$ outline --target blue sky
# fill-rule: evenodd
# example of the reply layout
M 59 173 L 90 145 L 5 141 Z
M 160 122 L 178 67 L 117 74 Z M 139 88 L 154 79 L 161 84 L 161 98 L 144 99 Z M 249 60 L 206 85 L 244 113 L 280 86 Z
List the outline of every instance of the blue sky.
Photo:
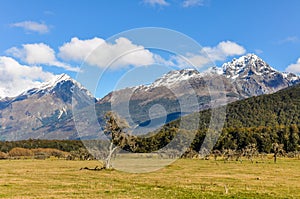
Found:
M 170 0 L 106 1 L 92 0 L 88 1 L 54 0 L 49 1 L 33 0 L 22 1 L 10 0 L 1 0 L 0 6 L 0 96 L 11 96 L 28 87 L 37 86 L 39 81 L 45 81 L 51 78 L 55 74 L 66 73 L 75 78 L 79 67 L 83 60 L 85 53 L 84 49 L 88 49 L 121 32 L 135 28 L 150 27 L 159 27 L 171 29 L 182 33 L 192 38 L 210 52 L 217 54 L 218 58 L 212 58 L 217 65 L 247 53 L 256 53 L 273 67 L 281 71 L 288 71 L 300 73 L 300 30 L 299 22 L 300 16 L 300 2 L 296 0 L 283 1 L 275 0 L 253 0 L 249 1 L 231 0 L 222 1 L 212 0 Z M 142 49 L 142 62 L 131 62 L 123 59 L 122 67 L 118 67 L 107 73 L 106 81 L 102 84 L 102 88 L 97 90 L 96 96 L 101 97 L 114 88 L 114 82 L 118 81 L 124 74 L 141 63 L 142 64 L 155 53 Z M 143 45 L 125 38 L 117 45 L 107 43 L 108 48 L 113 47 L 112 54 L 120 47 L 136 46 Z M 225 45 L 226 51 L 220 51 Z M 72 50 L 79 45 L 79 50 Z M 163 59 L 169 59 L 165 56 L 161 55 Z M 83 55 L 77 54 L 84 50 Z M 152 70 L 157 71 L 157 66 Z M 167 71 L 165 67 L 162 71 Z

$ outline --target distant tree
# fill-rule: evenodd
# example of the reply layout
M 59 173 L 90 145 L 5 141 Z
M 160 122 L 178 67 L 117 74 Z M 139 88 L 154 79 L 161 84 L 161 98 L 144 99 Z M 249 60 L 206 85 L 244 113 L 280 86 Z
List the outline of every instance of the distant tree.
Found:
M 244 153 L 247 158 L 253 163 L 253 157 L 257 152 L 257 148 L 255 143 L 253 143 L 249 144 L 244 150 Z
M 299 140 L 299 130 L 297 126 L 298 125 L 292 124 L 290 127 L 289 143 L 288 147 L 289 151 L 297 151 L 298 144 Z
M 283 154 L 282 155 L 284 154 L 284 150 L 283 149 L 284 145 L 283 144 L 273 143 L 272 146 L 274 154 L 273 158 L 274 156 L 274 163 L 278 162 L 277 161 L 277 158 L 279 154 Z
M 222 155 L 221 151 L 220 151 L 216 149 L 212 151 L 213 157 L 214 155 L 214 160 L 217 160 L 218 155 L 220 158 Z
M 114 153 L 118 148 L 125 148 L 129 146 L 134 144 L 134 139 L 130 139 L 132 138 L 124 131 L 129 128 L 129 126 L 126 120 L 119 117 L 116 113 L 110 111 L 105 114 L 106 125 L 105 126 L 104 133 L 110 140 L 111 141 L 109 146 L 108 153 L 108 154 L 105 160 L 105 165 L 103 166 L 107 169 L 111 168 L 111 160 Z
M 228 149 L 223 149 L 223 154 L 224 162 L 230 160 L 234 157 L 235 151 L 236 150 Z

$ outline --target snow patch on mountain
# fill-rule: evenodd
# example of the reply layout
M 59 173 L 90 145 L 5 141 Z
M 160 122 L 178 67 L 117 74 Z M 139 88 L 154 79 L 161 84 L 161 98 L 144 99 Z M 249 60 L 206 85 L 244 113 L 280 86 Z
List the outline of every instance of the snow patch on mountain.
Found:
M 168 73 L 164 75 L 151 84 L 146 87 L 149 89 L 162 86 L 169 87 L 177 83 L 179 83 L 183 81 L 188 81 L 189 79 L 201 76 L 201 73 L 194 69 L 185 69 L 181 70 L 177 70 L 171 71 Z
M 63 116 L 63 114 L 67 115 L 68 114 L 67 111 L 66 107 L 63 107 L 63 108 L 59 110 L 58 120 L 59 119 Z

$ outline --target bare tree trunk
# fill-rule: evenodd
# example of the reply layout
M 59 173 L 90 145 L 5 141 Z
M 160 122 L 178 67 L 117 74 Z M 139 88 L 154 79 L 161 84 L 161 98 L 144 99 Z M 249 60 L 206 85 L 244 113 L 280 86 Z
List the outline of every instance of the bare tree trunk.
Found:
M 226 194 L 228 194 L 228 189 L 227 185 L 224 185 L 225 193 Z
M 111 159 L 114 152 L 118 147 L 119 146 L 113 147 L 113 142 L 111 142 L 109 148 L 109 153 L 106 159 L 105 164 L 105 169 L 110 169 L 111 167 Z

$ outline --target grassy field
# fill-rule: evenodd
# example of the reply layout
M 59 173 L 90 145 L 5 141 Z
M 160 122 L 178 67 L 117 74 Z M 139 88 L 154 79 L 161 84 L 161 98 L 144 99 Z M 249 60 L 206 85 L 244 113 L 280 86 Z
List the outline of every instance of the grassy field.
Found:
M 210 160 L 199 160 L 181 159 L 166 167 L 155 172 L 135 174 L 112 170 L 91 171 L 87 170 L 80 170 L 81 167 L 94 167 L 101 164 L 96 161 L 38 160 L 0 160 L 0 198 L 300 198 L 300 160 L 292 159 L 279 159 L 277 164 L 273 163 L 271 158 L 262 161 L 256 162 L 252 164 L 248 160 L 242 163 L 234 161 L 227 162 Z

